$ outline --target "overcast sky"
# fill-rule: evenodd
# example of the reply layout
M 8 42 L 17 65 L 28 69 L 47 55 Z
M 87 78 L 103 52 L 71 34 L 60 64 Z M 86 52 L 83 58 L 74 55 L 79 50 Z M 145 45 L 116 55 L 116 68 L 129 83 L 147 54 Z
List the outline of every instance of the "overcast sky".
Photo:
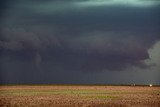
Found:
M 4 0 L 0 2 L 0 83 L 27 83 L 29 84 L 36 83 L 45 84 L 43 83 L 54 84 L 111 84 L 160 84 L 160 8 L 160 0 Z

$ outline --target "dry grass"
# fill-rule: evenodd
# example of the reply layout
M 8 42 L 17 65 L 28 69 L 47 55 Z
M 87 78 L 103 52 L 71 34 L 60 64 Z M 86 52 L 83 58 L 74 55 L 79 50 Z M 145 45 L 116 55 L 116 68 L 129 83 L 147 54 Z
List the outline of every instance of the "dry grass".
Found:
M 160 87 L 145 87 L 135 86 L 137 87 L 131 86 L 0 86 L 0 107 L 160 107 Z

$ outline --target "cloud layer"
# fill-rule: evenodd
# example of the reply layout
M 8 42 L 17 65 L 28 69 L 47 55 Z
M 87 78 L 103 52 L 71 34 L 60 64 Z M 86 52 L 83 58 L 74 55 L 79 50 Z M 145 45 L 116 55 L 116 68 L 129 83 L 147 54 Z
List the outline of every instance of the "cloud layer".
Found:
M 159 5 L 159 1 L 135 0 L 130 0 L 126 2 L 119 0 L 110 0 L 106 1 L 102 0 L 71 0 L 67 2 L 63 0 L 59 1 L 55 0 L 39 1 L 19 1 L 15 2 L 9 0 L 1 4 L 5 4 L 2 8 L 3 11 L 0 17 L 0 54 L 1 74 L 4 75 L 4 81 L 14 81 L 17 76 L 18 80 L 23 80 L 22 77 L 26 76 L 25 81 L 30 81 L 26 78 L 33 73 L 32 80 L 37 81 L 45 75 L 46 82 L 57 81 L 66 77 L 70 82 L 74 81 L 73 75 L 79 74 L 77 82 L 81 82 L 81 77 L 85 78 L 89 77 L 88 73 L 92 74 L 100 80 L 100 74 L 105 73 L 116 75 L 120 72 L 123 74 L 128 75 L 132 74 L 135 68 L 139 71 L 144 71 L 148 72 L 148 79 L 150 75 L 149 71 L 153 65 L 159 68 L 159 44 L 160 36 Z M 152 69 L 153 73 L 150 73 L 154 75 L 156 69 Z M 37 75 L 37 80 L 33 77 Z M 55 79 L 51 79 L 53 75 Z

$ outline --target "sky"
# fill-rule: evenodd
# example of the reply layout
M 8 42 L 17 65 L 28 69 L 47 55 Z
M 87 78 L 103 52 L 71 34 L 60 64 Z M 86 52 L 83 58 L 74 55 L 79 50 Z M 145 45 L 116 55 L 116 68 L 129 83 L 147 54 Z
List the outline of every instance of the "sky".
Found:
M 0 3 L 0 84 L 160 84 L 160 19 L 160 0 L 1 0 Z

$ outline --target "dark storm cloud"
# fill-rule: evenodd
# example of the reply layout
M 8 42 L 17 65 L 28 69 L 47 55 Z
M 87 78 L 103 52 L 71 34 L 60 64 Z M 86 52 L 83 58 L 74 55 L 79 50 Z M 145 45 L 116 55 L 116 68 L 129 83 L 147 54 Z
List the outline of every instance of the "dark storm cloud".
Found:
M 9 5 L 2 7 L 4 12 L 1 17 L 0 34 L 0 57 L 2 58 L 1 63 L 3 71 L 8 72 L 8 77 L 12 77 L 7 66 L 11 66 L 14 72 L 18 72 L 19 75 L 23 75 L 20 73 L 23 69 L 27 76 L 33 71 L 36 73 L 33 75 L 39 74 L 39 79 L 46 71 L 49 75 L 53 75 L 59 72 L 58 75 L 70 75 L 77 71 L 84 72 L 118 71 L 123 71 L 135 67 L 146 69 L 151 65 L 146 64 L 145 60 L 150 58 L 150 55 L 148 51 L 156 42 L 160 40 L 159 31 L 160 31 L 159 10 L 159 2 L 153 1 L 144 1 L 136 0 L 126 2 L 109 0 L 104 2 L 104 0 L 98 2 L 95 0 L 71 0 L 67 1 L 61 0 L 46 0 L 48 1 L 37 0 L 19 1 L 15 2 L 9 0 L 4 3 Z M 21 67 L 18 68 L 19 64 Z
M 53 32 L 52 31 L 48 31 L 47 27 L 44 28 L 40 26 L 36 26 L 36 28 L 29 29 L 17 28 L 9 29 L 11 28 L 2 29 L 1 34 L 2 34 L 1 38 L 2 40 L 0 42 L 0 46 L 2 49 L 11 50 L 23 50 L 27 49 L 34 50 L 41 50 L 45 49 L 50 46 L 51 47 L 57 46 L 60 45 L 60 44 L 56 37 L 55 37 Z M 47 36 L 44 36 L 45 35 Z

